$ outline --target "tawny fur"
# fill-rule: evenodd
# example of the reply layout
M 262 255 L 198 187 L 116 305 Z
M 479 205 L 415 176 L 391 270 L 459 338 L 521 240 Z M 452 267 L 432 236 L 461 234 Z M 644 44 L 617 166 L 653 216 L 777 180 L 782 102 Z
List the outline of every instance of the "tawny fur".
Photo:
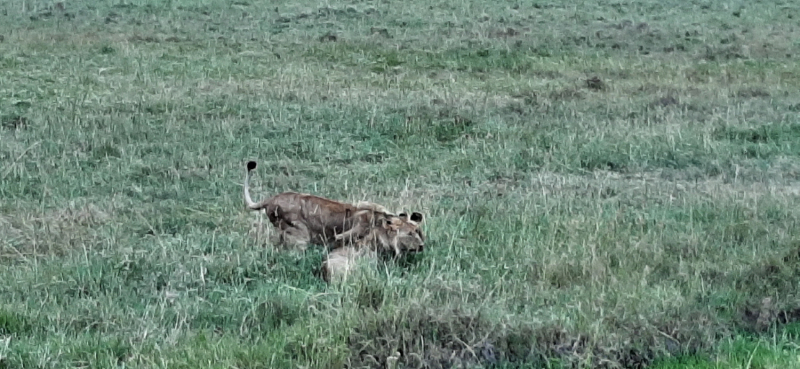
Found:
M 273 226 L 279 229 L 281 243 L 293 243 L 302 250 L 309 243 L 338 246 L 361 238 L 375 225 L 391 215 L 380 210 L 385 210 L 381 205 L 361 201 L 357 206 L 308 194 L 293 192 L 284 192 L 258 202 L 252 200 L 249 190 L 249 184 L 253 169 L 258 165 L 253 161 L 247 163 L 247 170 L 244 182 L 244 196 L 247 207 L 252 210 L 264 210 Z M 337 238 L 340 233 L 345 235 Z
M 396 258 L 404 253 L 417 252 L 422 252 L 424 247 L 424 236 L 419 226 L 423 219 L 421 214 L 413 213 L 410 218 L 406 214 L 402 214 L 384 219 L 383 224 L 371 227 L 366 235 L 353 244 L 338 248 L 330 252 L 327 258 L 322 264 L 321 268 L 323 279 L 327 282 L 343 280 L 355 266 L 357 261 L 366 258 L 375 259 L 378 253 L 392 253 Z
M 394 215 L 385 208 L 384 206 L 370 202 L 366 201 L 360 201 L 356 203 L 355 207 L 360 210 L 368 210 L 391 215 Z
M 370 227 L 362 237 L 355 241 L 357 248 L 365 248 L 380 252 L 392 252 L 396 258 L 404 253 L 411 252 L 419 252 L 423 251 L 425 240 L 424 234 L 419 226 L 423 219 L 421 213 L 412 213 L 411 217 L 402 212 L 399 216 L 390 216 L 383 219 L 383 224 Z M 339 241 L 346 237 L 344 233 L 334 238 Z
M 336 249 L 330 252 L 325 260 L 322 264 L 321 269 L 323 280 L 328 283 L 344 281 L 351 271 L 356 265 L 357 261 L 361 259 L 376 259 L 376 253 L 366 248 L 359 249 L 353 246 L 345 246 Z

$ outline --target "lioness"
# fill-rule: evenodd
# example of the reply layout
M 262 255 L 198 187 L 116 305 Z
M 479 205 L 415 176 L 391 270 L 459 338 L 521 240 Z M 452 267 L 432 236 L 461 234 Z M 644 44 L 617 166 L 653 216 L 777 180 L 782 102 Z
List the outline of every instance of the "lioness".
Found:
M 398 216 L 393 216 L 385 218 L 382 225 L 375 226 L 369 229 L 368 233 L 354 244 L 338 248 L 330 252 L 327 258 L 322 264 L 321 268 L 323 279 L 329 283 L 334 280 L 338 281 L 346 277 L 357 261 L 363 259 L 376 259 L 378 253 L 391 252 L 397 257 L 404 253 L 422 252 L 424 248 L 424 236 L 418 225 L 424 220 L 422 214 L 414 212 L 410 217 L 403 212 Z M 338 234 L 337 239 L 347 237 Z
M 265 210 L 271 223 L 279 229 L 279 238 L 281 243 L 294 243 L 299 249 L 303 250 L 309 242 L 325 245 L 339 246 L 348 242 L 352 242 L 366 236 L 370 229 L 382 223 L 385 219 L 395 217 L 379 205 L 367 202 L 359 202 L 356 206 L 308 194 L 293 192 L 283 192 L 257 203 L 252 200 L 249 191 L 249 182 L 253 171 L 257 166 L 256 161 L 249 161 L 246 166 L 246 173 L 244 183 L 244 196 L 247 207 L 252 210 Z

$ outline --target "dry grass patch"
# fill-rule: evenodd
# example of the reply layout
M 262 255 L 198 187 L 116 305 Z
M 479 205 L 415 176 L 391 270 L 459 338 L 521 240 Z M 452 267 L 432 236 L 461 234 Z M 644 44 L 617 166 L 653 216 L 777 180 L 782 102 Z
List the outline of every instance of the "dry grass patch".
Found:
M 5 259 L 26 259 L 49 255 L 62 256 L 78 250 L 85 251 L 101 246 L 102 238 L 98 229 L 111 220 L 113 213 L 94 204 L 78 205 L 73 204 L 64 208 L 37 213 L 23 212 L 14 212 L 14 216 L 0 216 L 0 227 L 4 235 L 0 244 L 0 255 Z

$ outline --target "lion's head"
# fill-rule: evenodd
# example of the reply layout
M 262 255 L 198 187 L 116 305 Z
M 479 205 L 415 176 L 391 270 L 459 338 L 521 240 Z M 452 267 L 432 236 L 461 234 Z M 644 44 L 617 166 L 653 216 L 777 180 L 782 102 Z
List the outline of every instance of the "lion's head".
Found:
M 409 253 L 422 252 L 424 248 L 425 238 L 420 226 L 424 218 L 421 213 L 413 212 L 410 216 L 406 213 L 402 213 L 397 216 L 389 216 L 383 219 L 383 223 L 373 228 L 369 236 L 364 239 L 364 241 L 373 243 L 380 249 L 384 251 L 393 251 L 396 257 L 404 253 Z

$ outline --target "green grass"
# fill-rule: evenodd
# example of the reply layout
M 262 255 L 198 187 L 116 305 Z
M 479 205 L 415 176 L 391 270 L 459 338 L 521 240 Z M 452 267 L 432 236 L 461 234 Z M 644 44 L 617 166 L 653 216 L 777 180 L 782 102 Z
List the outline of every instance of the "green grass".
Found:
M 800 6 L 787 2 L 598 1 L 593 3 L 484 1 L 328 2 L 85 0 L 0 2 L 0 368 L 135 367 L 310 368 L 375 367 L 439 368 L 454 367 L 537 368 L 542 367 L 773 368 L 799 367 L 796 324 L 800 309 L 800 114 Z M 302 254 L 273 248 L 268 220 L 244 209 L 240 187 L 246 160 L 260 161 L 253 191 L 259 197 L 290 189 L 347 201 L 370 200 L 394 209 L 425 212 L 426 252 L 398 263 L 380 263 L 347 285 L 327 286 L 318 275 L 325 251 L 315 247 Z
M 651 367 L 659 369 L 698 368 L 708 369 L 727 368 L 791 368 L 800 366 L 800 359 L 797 342 L 800 338 L 797 334 L 797 324 L 791 324 L 781 332 L 774 331 L 764 337 L 756 337 L 752 335 L 745 335 L 723 341 L 720 345 L 720 350 L 713 355 L 699 355 L 685 356 L 677 358 L 660 359 Z

